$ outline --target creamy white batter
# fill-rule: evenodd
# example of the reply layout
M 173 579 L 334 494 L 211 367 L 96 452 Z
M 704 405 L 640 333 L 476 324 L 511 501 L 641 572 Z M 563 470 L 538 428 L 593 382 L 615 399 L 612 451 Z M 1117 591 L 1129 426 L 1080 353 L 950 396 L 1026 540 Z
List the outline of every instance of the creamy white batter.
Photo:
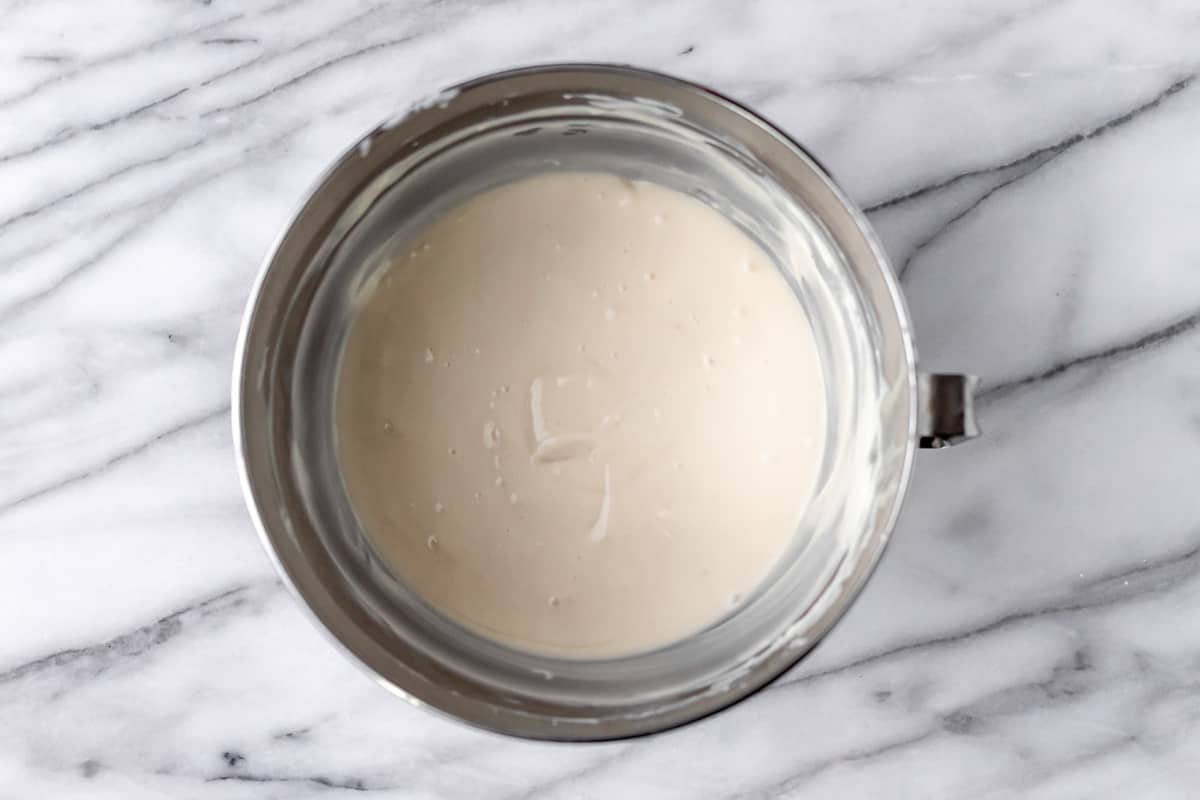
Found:
M 353 324 L 341 369 L 337 407 L 340 458 L 348 492 L 363 525 L 387 564 L 434 607 L 476 631 L 519 648 L 574 657 L 604 657 L 649 649 L 692 634 L 737 607 L 766 575 L 789 544 L 811 492 L 824 438 L 824 393 L 816 346 L 804 311 L 763 250 L 718 212 L 678 191 L 598 173 L 551 173 L 482 193 L 439 219 L 384 271 Z

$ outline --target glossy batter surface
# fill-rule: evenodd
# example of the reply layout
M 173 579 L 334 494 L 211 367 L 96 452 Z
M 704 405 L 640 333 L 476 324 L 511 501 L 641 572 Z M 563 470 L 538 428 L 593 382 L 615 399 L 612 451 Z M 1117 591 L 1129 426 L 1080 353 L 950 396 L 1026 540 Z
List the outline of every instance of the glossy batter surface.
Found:
M 770 570 L 790 541 L 813 485 L 825 424 L 822 377 L 810 325 L 789 287 L 760 247 L 715 210 L 673 189 L 596 173 L 555 173 L 534 177 L 481 194 L 438 220 L 386 269 L 366 296 L 348 340 L 339 380 L 337 414 L 340 459 L 349 496 L 369 536 L 393 570 L 440 611 L 478 632 L 523 649 L 575 657 L 615 656 L 663 645 L 695 632 L 733 609 Z

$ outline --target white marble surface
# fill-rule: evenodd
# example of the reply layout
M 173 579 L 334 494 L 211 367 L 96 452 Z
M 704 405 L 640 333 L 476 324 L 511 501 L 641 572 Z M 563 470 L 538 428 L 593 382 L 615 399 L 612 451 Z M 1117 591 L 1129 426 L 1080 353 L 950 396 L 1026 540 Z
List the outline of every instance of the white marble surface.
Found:
M 0 798 L 281 798 L 369 793 L 388 798 L 1118 798 L 1186 798 L 1200 794 L 1200 84 L 1200 3 L 1084 0 L 769 2 L 551 2 L 319 2 L 315 0 L 0 0 Z M 986 377 L 982 442 L 922 457 L 906 514 L 884 562 L 849 617 L 811 658 L 765 693 L 712 720 L 657 738 L 589 747 L 533 744 L 480 733 L 407 707 L 377 688 L 331 649 L 283 591 L 258 546 L 235 482 L 229 431 L 229 370 L 236 325 L 259 259 L 307 185 L 337 151 L 374 123 L 439 85 L 501 66 L 557 59 L 626 60 L 708 82 L 759 107 L 809 145 L 867 208 L 904 275 L 926 367 L 975 370 Z

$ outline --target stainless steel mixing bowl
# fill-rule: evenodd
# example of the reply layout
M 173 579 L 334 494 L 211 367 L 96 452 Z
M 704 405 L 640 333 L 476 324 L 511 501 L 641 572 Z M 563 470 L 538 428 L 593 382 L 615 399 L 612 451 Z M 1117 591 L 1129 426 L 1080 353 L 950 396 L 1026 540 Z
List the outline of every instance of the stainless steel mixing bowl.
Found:
M 264 543 L 285 581 L 333 639 L 383 685 L 406 699 L 489 729 L 527 737 L 575 740 L 620 738 L 657 731 L 705 716 L 754 692 L 796 662 L 830 630 L 862 588 L 889 537 L 906 491 L 915 447 L 945 444 L 972 434 L 971 378 L 917 374 L 909 318 L 896 279 L 866 220 L 818 163 L 786 135 L 749 110 L 707 89 L 664 75 L 614 65 L 555 65 L 494 74 L 451 88 L 371 132 L 336 161 L 294 217 L 267 260 L 252 294 L 237 349 L 233 402 L 234 434 L 246 497 Z M 436 216 L 480 191 L 542 170 L 597 169 L 658 182 L 692 194 L 722 211 L 771 253 L 813 322 L 825 374 L 829 420 L 817 490 L 787 555 L 759 589 L 734 612 L 694 636 L 654 651 L 605 661 L 565 660 L 513 650 L 465 630 L 427 605 L 392 574 L 374 553 L 350 505 L 338 469 L 333 418 L 334 388 L 347 329 L 373 271 Z

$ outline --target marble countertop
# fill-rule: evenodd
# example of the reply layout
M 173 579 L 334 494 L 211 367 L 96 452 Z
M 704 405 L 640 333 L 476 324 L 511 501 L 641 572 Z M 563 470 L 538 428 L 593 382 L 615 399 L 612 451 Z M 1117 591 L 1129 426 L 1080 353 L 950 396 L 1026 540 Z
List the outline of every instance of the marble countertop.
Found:
M 0 695 L 0 798 L 281 798 L 369 793 L 386 798 L 1002 798 L 1195 797 L 1200 783 L 1200 53 L 1200 4 L 1047 0 L 882 2 L 682 2 L 192 0 L 0 0 Z M 334 154 L 375 123 L 440 85 L 502 66 L 563 59 L 628 61 L 702 81 L 755 105 L 811 147 L 869 212 L 904 278 L 925 368 L 981 373 L 983 440 L 921 457 L 909 504 L 884 561 L 850 615 L 811 657 L 765 692 L 725 714 L 669 734 L 625 743 L 567 746 L 514 741 L 435 718 L 388 696 L 329 647 L 275 578 L 244 509 L 233 467 L 228 398 L 234 332 L 260 258 L 310 183 Z

